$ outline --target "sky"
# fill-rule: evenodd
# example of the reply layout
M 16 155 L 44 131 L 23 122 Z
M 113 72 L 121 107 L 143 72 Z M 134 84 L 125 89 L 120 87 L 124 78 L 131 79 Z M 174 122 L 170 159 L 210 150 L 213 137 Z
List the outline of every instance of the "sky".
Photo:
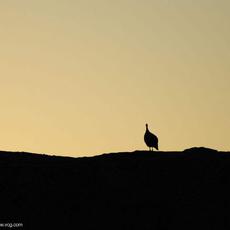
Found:
M 145 123 L 149 124 L 149 130 L 158 136 L 160 150 L 165 151 L 182 150 L 196 146 L 203 146 L 224 151 L 230 150 L 230 89 L 230 13 L 230 1 L 225 0 L 74 0 L 0 0 L 0 102 L 1 106 L 0 121 L 0 150 L 25 151 L 55 155 L 80 156 L 89 156 L 105 153 L 148 149 L 144 142 Z

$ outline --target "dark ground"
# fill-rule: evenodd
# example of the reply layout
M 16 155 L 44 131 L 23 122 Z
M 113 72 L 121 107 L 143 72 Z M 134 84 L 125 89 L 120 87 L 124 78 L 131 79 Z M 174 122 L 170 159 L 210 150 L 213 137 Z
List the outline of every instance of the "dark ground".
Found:
M 158 152 L 138 151 L 130 153 L 116 153 L 86 158 L 77 158 L 59 157 L 26 153 L 0 152 L 0 223 L 11 222 L 24 223 L 24 229 L 95 229 L 122 230 L 175 229 L 194 230 L 198 229 L 209 230 L 230 229 L 230 153 L 217 151 L 204 148 L 193 148 L 182 152 Z

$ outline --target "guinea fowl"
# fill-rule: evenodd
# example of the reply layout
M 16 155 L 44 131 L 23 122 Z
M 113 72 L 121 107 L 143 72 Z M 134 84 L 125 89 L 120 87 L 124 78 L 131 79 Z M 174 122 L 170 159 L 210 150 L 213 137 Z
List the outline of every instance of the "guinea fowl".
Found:
M 153 151 L 153 147 L 157 149 L 158 151 L 158 140 L 157 136 L 150 132 L 148 128 L 148 124 L 146 124 L 146 131 L 144 136 L 144 140 L 146 144 L 149 148 L 150 151 Z

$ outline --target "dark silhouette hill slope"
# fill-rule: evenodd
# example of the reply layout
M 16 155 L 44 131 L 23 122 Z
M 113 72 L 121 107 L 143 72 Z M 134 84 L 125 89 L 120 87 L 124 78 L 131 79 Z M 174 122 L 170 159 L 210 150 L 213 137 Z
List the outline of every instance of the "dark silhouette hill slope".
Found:
M 221 152 L 204 148 L 193 148 L 182 152 L 161 152 L 137 151 L 129 153 L 114 153 L 91 157 L 76 158 L 51 156 L 27 153 L 0 152 L 0 223 L 11 222 L 22 222 L 25 229 L 114 229 L 118 230 L 127 229 L 162 229 L 230 229 L 230 152 Z

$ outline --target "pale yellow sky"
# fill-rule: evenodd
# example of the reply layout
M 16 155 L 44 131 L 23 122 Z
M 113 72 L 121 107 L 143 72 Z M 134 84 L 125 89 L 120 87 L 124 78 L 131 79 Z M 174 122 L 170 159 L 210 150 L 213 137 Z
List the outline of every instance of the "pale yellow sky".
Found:
M 230 124 L 230 92 L 229 88 L 230 84 L 230 1 L 226 0 L 106 0 L 1 0 L 0 5 L 0 102 L 1 106 L 0 121 L 0 150 L 22 151 L 77 156 L 93 155 L 107 152 L 128 151 L 139 149 L 147 149 L 143 140 L 146 122 L 148 122 L 151 131 L 158 135 L 160 150 L 181 150 L 195 146 L 204 146 L 221 150 L 229 150 Z

